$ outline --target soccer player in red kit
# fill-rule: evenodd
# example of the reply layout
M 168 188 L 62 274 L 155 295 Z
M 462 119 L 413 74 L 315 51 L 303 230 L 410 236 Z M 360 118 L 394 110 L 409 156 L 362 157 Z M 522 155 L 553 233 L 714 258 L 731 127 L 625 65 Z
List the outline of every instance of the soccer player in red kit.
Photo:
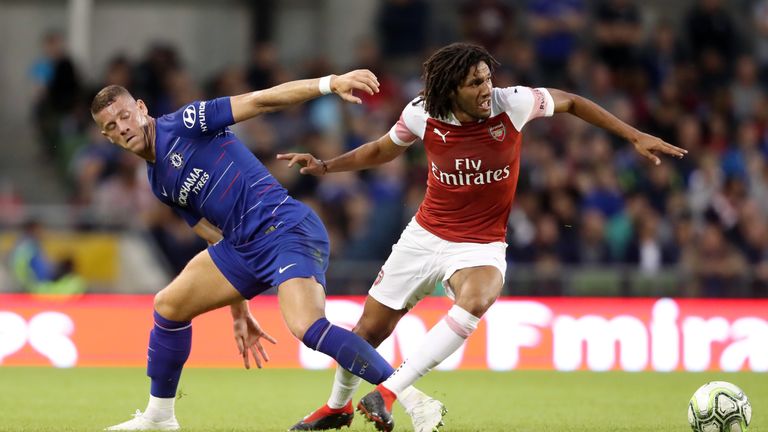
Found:
M 506 270 L 505 243 L 507 220 L 513 203 L 519 172 L 523 125 L 536 118 L 566 112 L 615 134 L 632 143 L 637 151 L 655 164 L 660 164 L 657 152 L 682 158 L 687 151 L 637 130 L 585 98 L 556 89 L 518 87 L 496 88 L 492 85 L 492 68 L 499 64 L 483 47 L 465 43 L 455 43 L 437 50 L 424 64 L 424 91 L 406 106 L 399 120 L 386 135 L 330 160 L 322 161 L 309 154 L 284 154 L 277 157 L 301 166 L 300 173 L 319 176 L 335 172 L 361 170 L 389 162 L 407 150 L 419 138 L 425 147 L 430 171 L 424 200 L 383 266 L 367 297 L 363 314 L 353 331 L 376 347 L 390 335 L 398 321 L 419 301 L 432 292 L 437 282 L 442 282 L 454 304 L 441 321 L 429 330 L 419 350 L 404 361 L 390 377 L 361 399 L 357 409 L 380 430 L 390 432 L 395 425 L 391 415 L 393 400 L 399 400 L 411 417 L 416 432 L 435 431 L 441 424 L 445 409 L 439 401 L 424 397 L 411 385 L 458 349 L 476 328 L 480 319 L 501 293 Z M 352 415 L 351 398 L 361 380 L 339 367 L 328 403 L 293 426 L 292 430 L 319 430 L 339 427 L 332 419 L 343 417 L 347 423 Z

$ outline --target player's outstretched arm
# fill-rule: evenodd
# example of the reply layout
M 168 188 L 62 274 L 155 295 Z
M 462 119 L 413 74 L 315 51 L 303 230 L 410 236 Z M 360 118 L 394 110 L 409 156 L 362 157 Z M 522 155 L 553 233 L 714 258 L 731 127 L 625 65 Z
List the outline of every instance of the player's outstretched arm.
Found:
M 323 78 L 307 79 L 287 82 L 270 88 L 230 97 L 234 122 L 243 121 L 261 114 L 280 110 L 318 97 L 326 93 L 320 90 L 334 92 L 345 101 L 361 104 L 362 100 L 353 93 L 357 90 L 372 94 L 379 92 L 379 83 L 375 75 L 370 70 L 355 70 L 342 75 L 330 75 L 323 82 Z
M 661 153 L 681 158 L 687 154 L 687 150 L 672 145 L 654 136 L 642 132 L 622 121 L 595 103 L 583 97 L 555 89 L 548 89 L 554 101 L 554 113 L 568 112 L 594 125 L 609 131 L 625 139 L 633 144 L 636 151 L 657 165 L 662 163 L 656 153 Z
M 288 161 L 289 168 L 295 165 L 300 165 L 300 173 L 310 175 L 321 176 L 327 173 L 361 170 L 383 164 L 392 160 L 404 152 L 409 147 L 397 145 L 387 134 L 377 140 L 364 144 L 353 150 L 326 161 L 321 160 L 308 153 L 294 153 L 278 154 L 276 159 Z
M 269 361 L 269 356 L 261 342 L 262 338 L 271 343 L 276 344 L 277 340 L 263 330 L 250 312 L 247 300 L 230 305 L 233 318 L 234 335 L 240 355 L 242 356 L 245 368 L 250 370 L 250 362 L 249 351 L 259 369 L 263 367 L 262 359 L 265 363 Z

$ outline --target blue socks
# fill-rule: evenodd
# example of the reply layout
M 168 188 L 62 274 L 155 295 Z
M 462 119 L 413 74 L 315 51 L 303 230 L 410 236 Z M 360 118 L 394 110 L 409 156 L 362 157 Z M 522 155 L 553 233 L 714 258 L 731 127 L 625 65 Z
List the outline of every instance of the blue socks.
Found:
M 311 325 L 304 335 L 302 342 L 308 347 L 326 354 L 335 359 L 341 367 L 373 384 L 379 384 L 391 375 L 394 371 L 387 361 L 382 358 L 375 349 L 363 339 L 350 331 L 331 324 L 326 318 L 321 318 Z
M 190 321 L 184 322 L 177 322 L 166 319 L 154 311 L 154 326 L 150 334 L 148 353 L 147 375 L 151 378 L 151 395 L 160 398 L 170 398 L 175 397 L 182 369 L 191 351 L 192 327 Z
M 191 322 L 177 322 L 166 319 L 154 312 L 154 327 L 150 333 L 148 356 L 147 374 L 151 379 L 150 395 L 160 398 L 170 398 L 175 397 L 182 370 L 191 350 L 192 327 Z M 394 369 L 363 339 L 350 331 L 331 324 L 326 318 L 321 318 L 311 325 L 302 339 L 305 345 L 332 357 L 345 369 L 373 384 L 380 384 L 393 373 Z

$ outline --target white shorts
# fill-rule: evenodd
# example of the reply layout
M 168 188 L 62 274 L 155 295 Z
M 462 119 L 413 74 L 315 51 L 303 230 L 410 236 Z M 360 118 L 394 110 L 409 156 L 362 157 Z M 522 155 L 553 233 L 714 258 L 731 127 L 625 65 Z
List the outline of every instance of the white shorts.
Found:
M 457 271 L 466 268 L 481 266 L 492 266 L 497 268 L 501 274 L 503 281 L 506 271 L 505 253 L 507 245 L 503 242 L 483 243 L 461 243 L 444 240 L 427 231 L 412 219 L 393 248 L 391 253 L 369 291 L 369 295 L 382 304 L 394 310 L 410 309 L 422 299 L 433 292 L 438 281 L 442 282 L 447 295 L 453 299 L 454 294 L 447 280 Z

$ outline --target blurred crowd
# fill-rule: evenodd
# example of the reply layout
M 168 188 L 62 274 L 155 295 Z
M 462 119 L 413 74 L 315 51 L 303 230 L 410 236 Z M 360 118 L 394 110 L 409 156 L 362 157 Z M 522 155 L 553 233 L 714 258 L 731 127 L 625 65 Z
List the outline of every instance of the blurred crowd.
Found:
M 434 24 L 435 4 L 418 0 L 383 0 L 370 38 L 358 40 L 353 64 L 338 66 L 319 56 L 291 66 L 280 64 L 278 48 L 268 40 L 256 42 L 243 66 L 228 67 L 203 82 L 194 80 L 175 46 L 159 43 L 149 47 L 141 59 L 115 54 L 98 82 L 84 82 L 64 49 L 61 34 L 51 33 L 44 38 L 45 55 L 30 73 L 41 89 L 34 113 L 44 150 L 71 186 L 71 204 L 89 208 L 110 226 L 149 229 L 177 271 L 193 253 L 206 246 L 150 194 L 143 162 L 102 139 L 88 112 L 91 96 L 105 84 L 121 84 L 146 101 L 153 117 L 173 111 L 192 100 L 237 94 L 294 79 L 320 76 L 353 68 L 369 68 L 379 76 L 382 91 L 355 107 L 328 96 L 283 112 L 266 115 L 235 126 L 237 134 L 294 196 L 316 208 L 331 235 L 333 260 L 383 261 L 423 197 L 427 173 L 423 149 L 417 144 L 396 161 L 366 172 L 334 174 L 320 178 L 304 177 L 275 160 L 275 153 L 306 150 L 325 160 L 387 133 L 406 104 L 421 90 L 420 65 L 434 48 L 455 40 L 475 41 L 487 47 L 502 64 L 494 72 L 495 87 L 517 85 L 558 88 L 588 97 L 632 125 L 689 151 L 684 160 L 663 159 L 661 166 L 653 166 L 634 152 L 632 145 L 565 114 L 526 125 L 518 196 L 509 220 L 508 257 L 511 275 L 526 268 L 539 276 L 531 293 L 545 295 L 568 294 L 561 277 L 573 268 L 629 270 L 650 277 L 674 271 L 676 296 L 767 296 L 768 292 L 768 0 L 739 2 L 739 8 L 727 8 L 724 0 L 692 0 L 679 17 L 670 17 L 635 0 L 529 0 L 523 1 L 469 0 L 456 10 L 459 27 L 448 31 Z

